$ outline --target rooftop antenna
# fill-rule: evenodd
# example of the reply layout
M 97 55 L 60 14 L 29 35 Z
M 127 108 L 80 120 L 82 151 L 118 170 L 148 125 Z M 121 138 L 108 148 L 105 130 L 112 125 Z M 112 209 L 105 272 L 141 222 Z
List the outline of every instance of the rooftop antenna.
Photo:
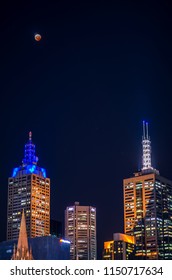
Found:
M 29 135 L 29 141 L 32 141 L 32 132 L 30 130 Z
M 145 121 L 143 121 L 143 139 L 145 139 Z
M 146 139 L 149 139 L 148 132 L 148 122 L 146 122 Z
M 35 145 L 32 141 L 32 133 L 30 130 L 29 135 L 29 140 L 25 145 L 24 159 L 23 159 L 22 163 L 25 165 L 30 165 L 34 164 L 36 165 L 38 161 L 38 159 L 35 154 Z
M 143 129 L 142 146 L 142 171 L 145 170 L 153 169 L 153 168 L 151 164 L 151 143 L 150 138 L 148 134 L 148 122 L 143 121 Z

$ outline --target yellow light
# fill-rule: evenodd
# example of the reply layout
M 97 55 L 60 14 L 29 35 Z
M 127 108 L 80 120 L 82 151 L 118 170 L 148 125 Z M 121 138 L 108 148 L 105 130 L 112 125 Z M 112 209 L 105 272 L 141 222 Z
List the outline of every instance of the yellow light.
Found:
M 110 249 L 111 245 L 111 243 L 112 245 L 114 241 L 108 241 L 104 242 L 104 249 Z

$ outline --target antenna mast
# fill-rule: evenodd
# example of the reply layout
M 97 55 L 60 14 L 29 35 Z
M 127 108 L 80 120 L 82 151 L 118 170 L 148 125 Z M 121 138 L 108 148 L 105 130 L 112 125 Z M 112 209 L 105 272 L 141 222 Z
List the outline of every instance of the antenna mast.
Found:
M 148 122 L 143 121 L 143 129 L 142 146 L 142 170 L 154 169 L 153 168 L 151 164 L 151 143 L 150 138 L 148 132 Z

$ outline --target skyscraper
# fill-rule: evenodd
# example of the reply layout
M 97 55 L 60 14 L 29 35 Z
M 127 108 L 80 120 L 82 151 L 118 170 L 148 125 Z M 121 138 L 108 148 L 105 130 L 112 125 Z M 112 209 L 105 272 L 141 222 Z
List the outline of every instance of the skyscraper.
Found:
M 70 240 L 71 244 L 70 251 L 70 255 L 72 260 L 93 260 L 97 258 L 97 251 L 96 228 L 96 208 L 91 206 L 81 206 L 80 207 L 79 202 L 75 202 L 75 205 L 66 208 L 65 213 L 65 238 L 69 240 Z
M 25 210 L 27 234 L 28 238 L 33 237 L 48 235 L 50 232 L 50 179 L 46 177 L 46 170 L 42 168 L 37 165 L 38 159 L 35 154 L 35 146 L 32 141 L 32 134 L 30 131 L 29 135 L 29 139 L 25 147 L 24 159 L 21 166 L 13 169 L 12 176 L 8 180 L 8 194 L 7 217 L 7 240 L 16 239 L 18 238 L 21 218 L 23 208 Z
M 151 144 L 148 132 L 148 123 L 143 122 L 142 154 L 142 167 L 141 171 L 134 174 L 134 177 L 128 178 L 123 180 L 124 192 L 124 230 L 126 234 L 135 236 L 136 240 L 136 247 L 135 258 L 142 259 L 172 259 L 172 181 L 169 180 L 159 175 L 159 171 L 152 167 L 151 158 Z

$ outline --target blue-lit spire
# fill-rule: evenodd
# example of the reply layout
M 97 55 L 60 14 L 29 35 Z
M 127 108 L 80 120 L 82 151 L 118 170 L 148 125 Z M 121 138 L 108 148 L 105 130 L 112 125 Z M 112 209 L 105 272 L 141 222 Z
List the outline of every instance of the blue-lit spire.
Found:
M 32 132 L 29 132 L 29 139 L 27 143 L 25 145 L 25 149 L 24 158 L 22 162 L 22 165 L 13 169 L 12 177 L 21 176 L 31 174 L 35 174 L 43 177 L 46 178 L 46 170 L 43 168 L 42 168 L 37 165 L 38 159 L 38 158 L 35 154 L 35 146 L 32 141 Z
M 23 162 L 22 160 L 23 165 L 34 164 L 36 165 L 38 161 L 38 157 L 36 157 L 35 152 L 35 146 L 32 141 L 32 133 L 30 130 L 29 135 L 29 139 L 26 145 L 25 146 L 25 152 Z

